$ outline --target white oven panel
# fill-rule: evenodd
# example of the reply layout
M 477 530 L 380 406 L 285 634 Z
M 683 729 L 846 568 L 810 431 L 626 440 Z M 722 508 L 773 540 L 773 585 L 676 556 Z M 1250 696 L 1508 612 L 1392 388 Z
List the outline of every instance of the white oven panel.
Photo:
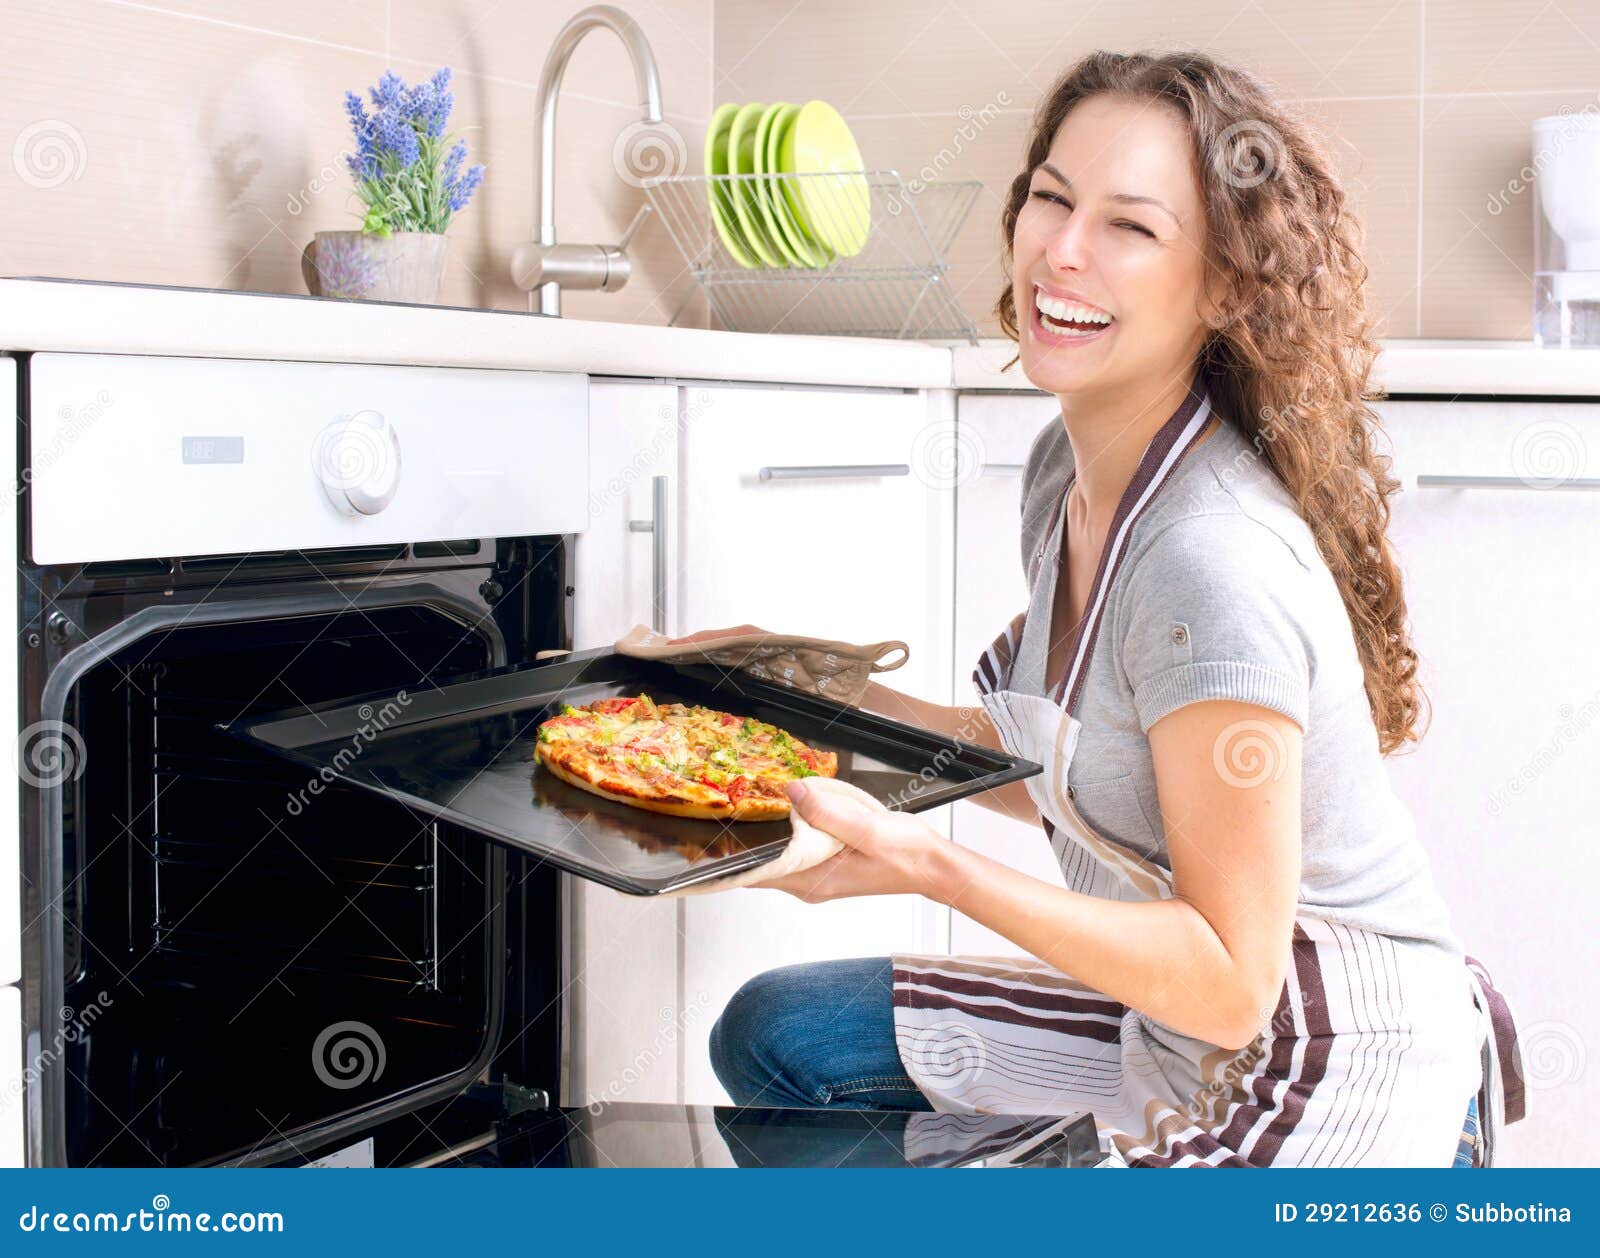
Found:
M 588 380 L 584 374 L 104 355 L 38 354 L 31 359 L 28 387 L 32 558 L 38 565 L 582 531 L 587 522 Z

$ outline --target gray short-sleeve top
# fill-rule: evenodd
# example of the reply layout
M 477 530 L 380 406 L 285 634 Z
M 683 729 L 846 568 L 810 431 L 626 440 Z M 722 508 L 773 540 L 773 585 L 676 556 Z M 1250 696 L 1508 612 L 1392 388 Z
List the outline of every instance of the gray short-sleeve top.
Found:
M 1170 870 L 1147 730 L 1160 718 L 1187 703 L 1216 698 L 1237 699 L 1283 713 L 1303 729 L 1301 910 L 1393 936 L 1432 942 L 1456 954 L 1461 951 L 1409 810 L 1393 791 L 1379 747 L 1352 628 L 1336 585 L 1296 504 L 1257 447 L 1222 414 L 1220 425 L 1184 457 L 1135 522 L 1122 560 L 1110 574 L 1106 610 L 1087 665 L 1076 715 L 1083 727 L 1068 777 L 1078 810 L 1099 832 Z M 1058 564 L 1066 513 L 1052 511 L 1074 465 L 1065 426 L 1058 416 L 1034 440 L 1023 473 L 1021 552 L 1031 592 L 1027 628 L 1011 679 L 1011 688 L 1044 695 L 1042 637 L 1051 612 L 1047 565 Z M 1270 730 L 1244 724 L 1218 748 L 1219 770 L 1245 777 L 1271 769 Z

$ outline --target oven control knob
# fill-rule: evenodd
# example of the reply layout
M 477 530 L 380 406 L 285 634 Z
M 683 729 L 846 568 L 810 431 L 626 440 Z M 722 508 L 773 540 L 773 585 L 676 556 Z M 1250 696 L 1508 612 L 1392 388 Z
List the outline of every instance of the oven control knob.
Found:
M 377 515 L 390 505 L 398 489 L 401 466 L 400 442 L 393 426 L 382 413 L 368 409 L 331 424 L 319 435 L 314 461 L 319 480 L 335 508 L 348 515 Z

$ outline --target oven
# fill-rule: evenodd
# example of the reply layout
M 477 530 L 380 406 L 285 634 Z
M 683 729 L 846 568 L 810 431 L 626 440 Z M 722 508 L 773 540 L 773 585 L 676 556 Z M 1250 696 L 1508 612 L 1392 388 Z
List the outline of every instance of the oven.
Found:
M 691 1106 L 572 1106 L 563 1091 L 568 878 L 559 860 L 496 841 L 440 810 L 352 784 L 362 740 L 318 767 L 276 755 L 229 732 L 264 716 L 429 724 L 404 710 L 472 689 L 461 680 L 567 667 L 578 586 L 609 575 L 575 571 L 576 539 L 588 523 L 587 377 L 573 373 L 31 352 L 0 359 L 18 400 L 15 615 L 19 842 L 13 857 L 20 917 L 2 918 L 25 1072 L 0 1120 L 21 1126 L 22 1161 L 34 1166 L 634 1164 L 736 1162 L 968 1164 L 1024 1147 L 1038 1165 L 1097 1161 L 1092 1122 L 900 1115 L 888 1123 L 794 1111 L 720 1113 Z
M 300 1161 L 387 1125 L 390 1159 L 420 1159 L 517 1109 L 547 1106 L 559 1091 L 563 888 L 554 868 L 387 800 L 374 799 L 247 748 L 217 727 L 253 713 L 305 708 L 351 693 L 422 694 L 441 679 L 571 647 L 573 533 L 585 523 L 587 379 L 579 375 L 35 353 L 19 360 L 19 633 L 23 1019 L 27 1161 L 33 1165 L 174 1165 Z

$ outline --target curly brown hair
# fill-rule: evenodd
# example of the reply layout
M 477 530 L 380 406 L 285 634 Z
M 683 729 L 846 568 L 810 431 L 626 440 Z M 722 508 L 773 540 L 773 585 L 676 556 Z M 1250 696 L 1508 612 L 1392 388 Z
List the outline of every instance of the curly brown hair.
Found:
M 1200 53 L 1125 54 L 1097 50 L 1070 67 L 1046 94 L 1034 117 L 1024 170 L 1012 181 L 1003 214 L 1005 288 L 993 311 L 1007 336 L 1018 340 L 1012 253 L 1016 224 L 1028 195 L 1033 170 L 1046 160 L 1059 128 L 1076 104 L 1103 93 L 1173 105 L 1188 122 L 1206 209 L 1205 265 L 1226 283 L 1223 310 L 1199 354 L 1198 366 L 1216 411 L 1251 440 L 1295 499 L 1340 590 L 1364 670 L 1366 692 L 1384 756 L 1415 740 L 1424 697 L 1417 679 L 1417 656 L 1409 638 L 1401 574 L 1386 537 L 1390 495 L 1400 487 L 1371 439 L 1379 419 L 1368 403 L 1384 396 L 1368 382 L 1378 348 L 1366 300 L 1362 226 L 1313 130 L 1255 76 Z

